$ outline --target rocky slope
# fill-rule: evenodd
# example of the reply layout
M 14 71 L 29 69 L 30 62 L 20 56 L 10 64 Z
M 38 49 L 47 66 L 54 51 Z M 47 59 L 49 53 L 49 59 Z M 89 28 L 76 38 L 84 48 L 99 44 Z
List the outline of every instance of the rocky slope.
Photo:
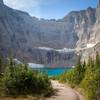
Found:
M 31 17 L 28 13 L 16 10 L 15 10 L 4 5 L 3 0 L 0 0 L 0 52 L 4 54 L 6 57 L 10 54 L 13 53 L 14 57 L 22 60 L 23 58 L 24 57 L 27 62 L 31 62 L 40 64 L 44 64 L 47 66 L 53 66 L 51 67 L 58 66 L 73 66 L 75 63 L 77 55 L 76 56 L 75 50 L 73 51 L 74 50 L 67 51 L 70 49 L 76 49 L 77 47 L 77 50 L 83 49 L 87 47 L 87 44 L 91 43 L 95 44 L 99 42 L 100 34 L 99 35 L 100 25 L 100 20 L 99 22 L 100 16 L 100 6 L 98 5 L 97 9 L 89 7 L 88 9 L 79 11 L 73 11 L 63 18 L 59 20 L 50 20 L 40 19 L 33 17 Z M 54 48 L 50 50 L 42 49 L 38 48 L 41 47 L 43 47 Z M 67 52 L 59 52 L 59 49 L 64 49 L 62 48 L 66 48 Z

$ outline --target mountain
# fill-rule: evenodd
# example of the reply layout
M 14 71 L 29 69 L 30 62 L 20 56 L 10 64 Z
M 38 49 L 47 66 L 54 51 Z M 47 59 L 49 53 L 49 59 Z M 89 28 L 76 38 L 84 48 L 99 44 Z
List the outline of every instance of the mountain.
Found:
M 24 59 L 28 62 L 40 64 L 43 64 L 50 67 L 63 66 L 61 67 L 68 66 L 73 66 L 75 63 L 77 56 L 76 51 L 84 50 L 85 47 L 86 49 L 88 44 L 94 44 L 96 45 L 100 40 L 99 41 L 100 36 L 99 32 L 100 28 L 100 21 L 99 23 L 100 17 L 100 6 L 99 4 L 97 8 L 92 8 L 90 7 L 85 10 L 77 11 L 73 11 L 71 12 L 63 18 L 59 20 L 51 20 L 39 19 L 35 17 L 30 16 L 28 13 L 20 11 L 7 7 L 3 2 L 3 0 L 0 0 L 0 52 L 4 54 L 5 57 L 8 57 L 11 52 L 14 56 L 14 57 L 19 59 L 20 60 Z
M 3 0 L 0 0 L 0 3 L 3 4 L 4 4 Z

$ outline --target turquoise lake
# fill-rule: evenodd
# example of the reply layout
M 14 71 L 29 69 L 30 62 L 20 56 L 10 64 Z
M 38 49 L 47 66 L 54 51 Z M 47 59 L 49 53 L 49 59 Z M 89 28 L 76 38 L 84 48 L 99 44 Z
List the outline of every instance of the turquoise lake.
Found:
M 49 76 L 54 76 L 59 75 L 65 72 L 66 71 L 68 71 L 72 69 L 70 68 L 56 68 L 52 69 L 48 68 L 43 68 L 39 69 L 36 69 L 34 70 L 38 70 L 42 72 L 46 72 L 48 75 Z

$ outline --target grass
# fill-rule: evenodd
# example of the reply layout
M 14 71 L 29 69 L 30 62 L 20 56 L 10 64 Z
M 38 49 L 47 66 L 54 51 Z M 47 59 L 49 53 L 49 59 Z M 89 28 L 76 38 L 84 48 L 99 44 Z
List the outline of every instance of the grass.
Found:
M 15 97 L 17 98 L 11 97 L 6 97 L 2 98 L 4 97 L 0 98 L 0 100 L 44 100 L 44 98 L 42 97 L 36 97 L 32 96 L 28 96 L 26 97 Z

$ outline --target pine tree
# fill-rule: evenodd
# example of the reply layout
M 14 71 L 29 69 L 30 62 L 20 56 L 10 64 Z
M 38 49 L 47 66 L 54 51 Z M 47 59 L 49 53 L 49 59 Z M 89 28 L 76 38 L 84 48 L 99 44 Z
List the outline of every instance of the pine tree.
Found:
M 86 68 L 86 63 L 84 59 L 84 62 L 82 66 L 85 72 Z
M 12 57 L 9 59 L 9 61 L 7 66 L 8 72 L 9 70 L 9 75 L 12 77 L 14 77 L 15 71 L 15 63 Z
M 76 71 L 80 77 L 81 70 L 82 68 L 81 61 L 81 57 L 79 55 L 76 66 Z
M 0 55 L 0 75 L 2 72 L 2 68 L 3 66 L 2 61 L 2 57 Z
M 82 70 L 81 57 L 82 56 L 79 56 L 77 62 L 74 72 L 75 73 L 73 77 L 74 77 L 74 82 L 73 80 L 74 84 L 80 84 L 81 81 L 83 76 L 82 73 L 83 75 Z
M 96 62 L 96 67 L 100 67 L 100 57 L 97 51 L 96 55 L 96 59 L 95 64 Z
M 86 68 L 86 62 L 84 61 L 83 65 L 82 63 L 82 68 L 81 72 L 82 74 L 82 78 L 86 77 L 85 76 Z

